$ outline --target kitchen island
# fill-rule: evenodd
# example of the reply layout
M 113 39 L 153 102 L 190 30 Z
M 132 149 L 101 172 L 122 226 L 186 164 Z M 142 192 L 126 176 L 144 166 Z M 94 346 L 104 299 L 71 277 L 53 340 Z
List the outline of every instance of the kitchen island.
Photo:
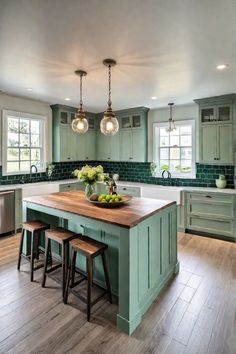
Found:
M 23 201 L 23 215 L 24 221 L 38 219 L 47 222 L 52 226 L 61 226 L 108 244 L 108 257 L 109 273 L 113 295 L 118 297 L 117 325 L 121 330 L 130 335 L 140 323 L 142 316 L 147 310 L 168 280 L 178 271 L 177 248 L 177 230 L 176 203 L 145 198 L 134 198 L 126 205 L 116 208 L 99 208 L 86 200 L 83 192 L 77 191 L 70 191 L 26 198 Z M 94 282 L 105 287 L 101 262 L 96 259 L 94 268 Z M 79 256 L 77 266 L 80 270 L 85 270 L 85 260 Z M 29 238 L 25 244 L 25 253 L 29 254 Z M 60 250 L 54 244 L 53 252 L 58 255 Z M 44 246 L 44 240 L 40 239 L 41 245 Z

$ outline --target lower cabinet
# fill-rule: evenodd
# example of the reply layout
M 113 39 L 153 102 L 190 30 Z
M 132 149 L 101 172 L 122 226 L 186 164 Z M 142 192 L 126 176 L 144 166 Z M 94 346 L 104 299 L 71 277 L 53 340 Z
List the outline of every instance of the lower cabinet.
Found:
M 22 193 L 22 189 L 16 189 L 15 192 L 15 229 L 16 231 L 22 227 Z
M 219 193 L 211 193 L 190 192 L 186 194 L 186 229 L 191 231 L 202 232 L 211 235 L 220 236 L 231 240 L 236 241 L 236 227 L 235 222 L 236 199 L 234 195 L 225 194 Z
M 59 187 L 59 192 L 64 192 L 74 190 L 80 190 L 84 191 L 84 187 L 85 188 L 82 182 L 74 182 L 76 183 L 72 183 L 60 184 Z

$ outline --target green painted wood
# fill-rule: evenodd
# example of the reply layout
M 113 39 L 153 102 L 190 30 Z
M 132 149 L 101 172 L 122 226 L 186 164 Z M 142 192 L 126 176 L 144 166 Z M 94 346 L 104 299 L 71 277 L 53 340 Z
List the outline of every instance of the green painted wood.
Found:
M 131 229 L 123 228 L 77 215 L 46 207 L 27 202 L 24 202 L 24 219 L 40 216 L 41 220 L 51 220 L 51 224 L 63 225 L 76 232 L 86 234 L 95 239 L 99 240 L 108 244 L 108 255 L 109 271 L 113 294 L 118 295 L 119 301 L 117 319 L 117 325 L 121 330 L 130 335 L 140 323 L 142 316 L 150 306 L 166 283 L 178 269 L 178 264 L 176 250 L 177 241 L 176 218 L 176 205 L 164 209 L 150 217 Z M 100 261 L 98 258 L 95 262 L 94 278 L 100 285 L 104 285 L 104 279 Z M 77 266 L 85 270 L 85 263 L 81 256 L 77 258 Z
M 21 228 L 22 218 L 22 189 L 16 189 L 15 192 L 15 231 L 16 231 Z
M 217 131 L 215 126 L 210 125 L 206 125 L 201 127 L 200 134 L 200 162 L 203 163 L 214 163 L 216 162 L 217 154 L 217 145 L 216 147 L 217 141 Z
M 120 161 L 132 161 L 132 131 L 130 130 L 121 130 L 120 133 Z
M 233 128 L 231 124 L 229 125 L 224 124 L 217 126 L 217 134 L 218 142 L 217 140 L 218 153 L 218 157 L 220 162 L 223 163 L 233 163 Z

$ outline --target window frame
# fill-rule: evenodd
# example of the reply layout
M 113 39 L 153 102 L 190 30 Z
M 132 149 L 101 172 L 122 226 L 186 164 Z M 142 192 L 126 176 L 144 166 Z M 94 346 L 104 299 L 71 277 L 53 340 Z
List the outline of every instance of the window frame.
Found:
M 192 168 L 191 172 L 170 171 L 172 178 L 191 179 L 195 179 L 196 177 L 196 123 L 194 119 L 186 119 L 184 120 L 179 120 L 175 121 L 175 126 L 178 127 L 178 126 L 191 125 L 192 129 Z M 153 162 L 157 164 L 157 167 L 160 162 L 160 128 L 167 127 L 168 127 L 168 122 L 154 122 L 153 125 Z M 162 177 L 162 171 L 159 169 L 154 172 L 154 177 Z M 156 132 L 157 129 L 159 129 L 159 133 L 157 135 Z
M 46 132 L 46 117 L 42 115 L 21 112 L 9 110 L 3 110 L 2 117 L 2 171 L 2 175 L 5 176 L 17 175 L 30 174 L 30 169 L 29 171 L 7 172 L 7 152 L 8 148 L 7 143 L 8 129 L 8 119 L 9 117 L 27 119 L 31 121 L 33 120 L 37 120 L 42 122 L 42 125 L 40 134 L 40 138 L 42 146 L 41 150 L 42 152 L 41 167 L 38 167 L 38 172 L 46 172 L 46 138 L 45 140 Z M 32 149 L 31 145 L 28 149 Z

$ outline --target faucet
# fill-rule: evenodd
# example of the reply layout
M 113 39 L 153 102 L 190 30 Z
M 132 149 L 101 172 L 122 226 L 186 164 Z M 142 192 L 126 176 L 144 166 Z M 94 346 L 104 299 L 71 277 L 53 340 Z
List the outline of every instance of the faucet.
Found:
M 30 182 L 32 179 L 33 167 L 35 170 L 36 178 L 37 176 L 38 170 L 36 165 L 31 165 L 30 168 Z M 37 181 L 37 178 L 36 179 Z
M 170 179 L 171 179 L 171 173 L 167 170 L 163 170 L 162 175 L 163 180 L 165 177 L 166 179 L 165 174 L 166 172 L 167 174 L 167 178 Z

